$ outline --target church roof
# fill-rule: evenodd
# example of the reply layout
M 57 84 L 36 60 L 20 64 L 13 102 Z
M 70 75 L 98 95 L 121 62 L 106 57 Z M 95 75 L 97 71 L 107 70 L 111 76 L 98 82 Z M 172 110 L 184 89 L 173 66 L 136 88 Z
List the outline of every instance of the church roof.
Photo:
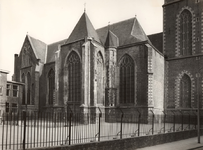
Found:
M 86 13 L 84 12 L 80 19 L 73 30 L 69 37 L 67 41 L 67 43 L 70 43 L 78 40 L 83 39 L 86 37 L 90 37 L 94 38 L 94 40 L 100 43 L 100 40 L 97 33 L 89 19 Z
M 118 47 L 119 43 L 118 38 L 113 32 L 109 30 L 106 38 L 105 47 Z
M 47 46 L 47 50 L 46 63 L 54 62 L 55 61 L 55 57 L 54 53 L 58 50 L 58 46 L 63 44 L 68 40 L 66 39 L 64 40 L 63 40 L 50 44 Z
M 139 42 L 148 41 L 150 42 L 148 38 L 142 28 L 137 19 L 135 17 L 127 20 L 126 20 L 110 25 L 110 30 L 118 37 L 119 41 L 119 46 L 124 45 L 135 43 Z M 102 43 L 104 44 L 106 40 L 106 36 L 108 32 L 108 26 L 105 26 L 105 27 L 98 29 L 97 28 L 97 32 L 99 36 Z
M 152 44 L 156 49 L 162 53 L 163 53 L 163 32 L 159 33 L 153 34 L 152 35 L 148 35 L 148 37 L 150 40 Z
M 107 47 L 115 47 L 146 41 L 150 42 L 151 39 L 153 44 L 161 53 L 162 51 L 162 33 L 157 34 L 153 35 L 149 35 L 149 39 L 143 30 L 137 19 L 135 17 L 130 19 L 115 23 L 109 26 L 106 26 L 102 28 L 95 30 L 86 13 L 84 12 L 80 19 L 73 30 L 68 39 L 69 40 L 66 39 L 47 45 L 43 42 L 28 35 L 26 36 L 28 37 L 31 44 L 34 52 L 37 58 L 41 60 L 42 62 L 47 63 L 53 62 L 55 61 L 55 57 L 54 53 L 58 50 L 58 46 L 66 43 L 70 43 L 78 40 L 83 39 L 86 37 L 91 37 L 98 42 L 102 44 Z
M 28 35 L 27 36 L 29 40 L 33 50 L 35 54 L 37 59 L 39 59 L 43 62 L 45 62 L 46 47 L 46 44 L 43 42 Z

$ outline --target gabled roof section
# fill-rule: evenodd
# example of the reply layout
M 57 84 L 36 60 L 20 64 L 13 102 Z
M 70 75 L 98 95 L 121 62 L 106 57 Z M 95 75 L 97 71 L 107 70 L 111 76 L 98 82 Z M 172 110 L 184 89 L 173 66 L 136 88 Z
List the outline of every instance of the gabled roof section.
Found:
M 142 28 L 137 19 L 137 18 L 133 17 L 135 18 L 133 18 L 126 20 L 110 25 L 110 30 L 118 37 L 119 41 L 119 46 L 131 44 L 145 41 L 149 41 L 150 42 L 148 38 Z M 99 36 L 102 43 L 104 44 L 106 39 L 106 36 L 108 32 L 108 26 L 104 27 L 96 30 Z
M 44 63 L 45 61 L 46 48 L 46 44 L 43 42 L 28 35 L 27 36 L 29 40 L 33 50 L 36 56 L 36 58 L 42 60 L 40 61 Z
M 163 54 L 163 32 L 159 33 L 153 34 L 152 35 L 148 35 L 148 37 L 150 40 L 153 46 L 159 51 Z
M 111 31 L 109 30 L 106 38 L 105 47 L 114 47 L 114 48 L 118 47 L 119 43 L 118 37 Z
M 86 13 L 84 12 L 80 19 L 76 25 L 74 29 L 70 35 L 66 43 L 70 43 L 78 40 L 83 39 L 87 37 L 91 37 L 92 38 L 96 41 L 100 43 L 100 40 L 98 35 L 92 24 L 89 19 Z
M 55 61 L 55 55 L 54 55 L 57 50 L 58 50 L 58 46 L 64 44 L 66 44 L 64 43 L 68 40 L 66 39 L 64 40 L 62 40 L 48 45 L 47 48 L 46 63 L 56 62 Z
M 141 26 L 136 18 L 134 20 L 133 26 L 131 31 L 131 35 L 135 37 L 136 39 L 141 41 L 145 41 L 149 40 L 147 36 Z

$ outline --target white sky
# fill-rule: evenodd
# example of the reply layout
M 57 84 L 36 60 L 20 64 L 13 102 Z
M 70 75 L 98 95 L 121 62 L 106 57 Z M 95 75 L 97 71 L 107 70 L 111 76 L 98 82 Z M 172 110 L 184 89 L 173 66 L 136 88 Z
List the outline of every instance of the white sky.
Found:
M 10 72 L 8 76 L 8 80 L 11 80 L 11 76 L 13 75 L 14 65 L 14 54 L 19 54 L 27 32 L 31 36 L 44 42 L 47 44 L 49 44 L 60 40 L 67 39 L 76 24 L 84 11 L 84 5 L 86 2 L 86 12 L 95 29 L 108 25 L 109 21 L 111 24 L 134 17 L 136 15 L 139 22 L 147 35 L 155 33 L 162 32 L 163 25 L 163 21 L 162 5 L 164 4 L 164 0 L 0 0 L 0 69 L 6 70 Z

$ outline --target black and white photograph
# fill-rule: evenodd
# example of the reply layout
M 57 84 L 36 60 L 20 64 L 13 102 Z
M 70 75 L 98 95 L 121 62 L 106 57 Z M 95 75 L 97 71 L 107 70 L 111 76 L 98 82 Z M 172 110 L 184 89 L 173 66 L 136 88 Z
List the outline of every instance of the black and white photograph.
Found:
M 0 150 L 114 150 L 203 150 L 203 11 L 203 0 L 76 0 L 0 0 Z

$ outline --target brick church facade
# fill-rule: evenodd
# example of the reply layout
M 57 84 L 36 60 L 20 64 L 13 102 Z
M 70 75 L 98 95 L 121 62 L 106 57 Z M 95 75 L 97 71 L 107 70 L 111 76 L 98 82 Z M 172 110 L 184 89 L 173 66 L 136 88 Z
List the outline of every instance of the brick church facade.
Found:
M 159 111 L 169 108 L 190 109 L 197 107 L 197 98 L 202 98 L 202 76 L 201 64 L 203 57 L 203 0 L 165 0 L 163 7 L 163 33 L 160 33 L 147 36 L 138 21 L 136 17 L 113 24 L 96 30 L 85 12 L 82 15 L 72 32 L 68 38 L 51 44 L 47 44 L 28 35 L 26 35 L 22 48 L 19 55 L 15 54 L 15 63 L 13 79 L 15 81 L 24 83 L 21 110 L 23 110 L 27 107 L 29 111 L 64 111 L 68 106 L 75 112 L 85 112 L 88 107 L 94 108 L 99 107 L 103 110 L 106 108 L 124 108 L 153 109 Z

